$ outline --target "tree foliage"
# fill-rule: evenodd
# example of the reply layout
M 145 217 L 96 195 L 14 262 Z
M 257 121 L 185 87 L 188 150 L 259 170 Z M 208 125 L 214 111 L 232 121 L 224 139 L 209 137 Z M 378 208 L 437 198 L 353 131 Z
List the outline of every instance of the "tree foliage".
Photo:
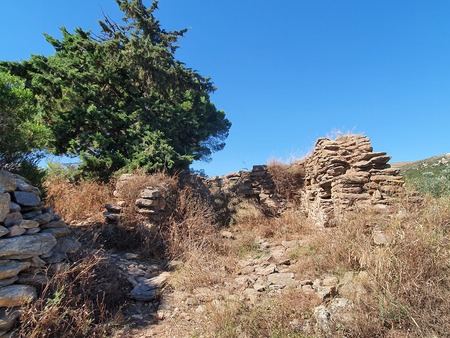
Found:
M 101 32 L 97 35 L 79 28 L 72 33 L 63 27 L 61 40 L 47 35 L 47 40 L 55 49 L 55 54 L 49 57 L 33 56 L 28 60 L 20 63 L 2 63 L 3 67 L 26 80 L 44 114 L 45 120 L 53 134 L 50 149 L 56 154 L 79 156 L 82 160 L 82 170 L 98 177 L 107 177 L 116 170 L 123 168 L 139 168 L 150 171 L 155 170 L 185 168 L 194 160 L 208 159 L 212 152 L 222 149 L 231 124 L 226 118 L 224 112 L 216 109 L 209 96 L 215 89 L 210 79 L 187 67 L 175 58 L 178 38 L 185 36 L 186 30 L 174 31 L 164 31 L 154 15 L 159 1 L 154 1 L 148 9 L 140 0 L 115 0 L 124 14 L 123 23 L 119 24 L 106 16 L 100 22 Z
M 40 121 L 38 113 L 34 106 L 32 92 L 26 88 L 23 79 L 0 70 L 0 167 L 5 168 L 14 169 L 26 162 L 28 164 L 33 163 L 39 159 L 40 155 L 39 149 L 44 146 L 45 140 L 48 136 L 47 130 Z

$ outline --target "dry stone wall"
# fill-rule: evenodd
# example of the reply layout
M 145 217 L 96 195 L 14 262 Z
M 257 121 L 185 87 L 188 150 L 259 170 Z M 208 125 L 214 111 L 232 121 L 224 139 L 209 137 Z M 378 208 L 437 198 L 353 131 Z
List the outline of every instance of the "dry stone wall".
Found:
M 291 195 L 298 199 L 300 206 L 319 227 L 333 226 L 336 219 L 343 216 L 345 212 L 352 211 L 358 208 L 367 208 L 384 209 L 404 192 L 404 182 L 399 174 L 399 170 L 391 168 L 388 163 L 391 158 L 384 152 L 374 152 L 369 137 L 361 135 L 345 135 L 334 140 L 322 138 L 317 141 L 311 155 L 292 165 L 297 173 L 301 172 L 303 176 L 297 176 L 295 182 L 289 182 L 293 191 Z M 221 213 L 226 208 L 230 214 L 243 201 L 252 201 L 268 214 L 275 215 L 283 211 L 290 204 L 285 195 L 280 195 L 276 179 L 267 165 L 255 165 L 251 171 L 241 171 L 223 176 L 210 178 L 194 177 L 185 180 L 197 190 Z M 141 198 L 135 201 L 140 213 L 148 216 L 150 220 L 162 220 L 171 208 L 167 208 L 167 189 L 162 187 L 142 187 Z M 107 206 L 108 212 L 105 217 L 114 222 L 120 215 L 122 201 L 117 204 Z M 131 176 L 123 175 L 117 185 L 118 196 L 121 190 Z
M 17 312 L 5 311 L 10 307 L 16 307 L 36 298 L 37 293 L 48 281 L 46 272 L 58 269 L 61 263 L 67 258 L 67 254 L 79 250 L 80 244 L 70 236 L 70 228 L 62 221 L 60 216 L 55 215 L 52 208 L 46 208 L 41 199 L 41 193 L 39 189 L 32 186 L 25 178 L 0 169 L 0 336 L 8 330 L 14 323 L 18 316 L 11 314 Z

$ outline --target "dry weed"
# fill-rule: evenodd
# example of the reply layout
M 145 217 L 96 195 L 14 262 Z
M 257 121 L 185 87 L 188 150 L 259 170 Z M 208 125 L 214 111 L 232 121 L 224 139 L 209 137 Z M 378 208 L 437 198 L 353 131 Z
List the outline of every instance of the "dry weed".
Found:
M 291 164 L 284 164 L 280 162 L 276 161 L 271 161 L 268 165 L 269 172 L 275 185 L 275 192 L 281 197 L 289 201 L 296 201 L 299 196 L 299 191 L 303 185 L 303 180 L 305 173 L 303 162 L 301 161 Z
M 18 337 L 37 338 L 45 337 L 49 338 L 70 337 L 104 337 L 110 333 L 113 324 L 117 323 L 118 310 L 125 300 L 128 286 L 128 282 L 123 278 L 115 267 L 109 264 L 98 252 L 94 254 L 85 254 L 84 257 L 67 270 L 56 273 L 43 290 L 39 299 L 22 310 L 21 325 L 15 333 Z
M 372 280 L 367 294 L 359 305 L 360 310 L 353 326 L 344 328 L 347 336 L 364 336 L 365 332 L 377 332 L 382 335 L 394 332 L 415 336 L 445 336 L 450 330 L 450 325 L 446 318 L 450 303 L 450 243 L 449 239 L 450 221 L 450 202 L 448 198 L 435 199 L 429 198 L 419 207 L 415 204 L 405 202 L 398 205 L 389 217 L 361 211 L 339 222 L 338 227 L 326 232 L 318 232 L 302 252 L 303 257 L 298 270 L 315 271 L 316 275 L 327 273 L 341 274 L 346 271 L 366 271 Z M 383 231 L 390 240 L 389 245 L 374 245 L 372 234 L 375 226 Z M 368 322 L 367 315 L 373 319 Z
M 209 320 L 210 324 L 204 334 L 209 337 L 220 337 L 225 338 L 244 337 L 301 337 L 309 335 L 308 324 L 312 316 L 312 309 L 320 303 L 314 295 L 293 291 L 269 298 L 266 298 L 263 302 L 253 305 L 246 302 L 229 302 L 220 310 L 209 313 Z
M 53 179 L 44 183 L 46 191 L 47 202 L 55 207 L 55 212 L 61 215 L 65 221 L 69 222 L 90 217 L 96 217 L 103 220 L 102 213 L 106 204 L 112 196 L 112 189 L 110 185 L 93 181 L 88 181 L 70 182 L 64 179 Z

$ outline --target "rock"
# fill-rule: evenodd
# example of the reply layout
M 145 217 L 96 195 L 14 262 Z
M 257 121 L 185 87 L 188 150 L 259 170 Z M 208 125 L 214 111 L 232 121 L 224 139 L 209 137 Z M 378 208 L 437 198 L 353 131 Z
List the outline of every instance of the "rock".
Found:
M 26 229 L 24 229 L 17 225 L 15 225 L 8 228 L 9 233 L 5 236 L 8 237 L 14 237 L 19 236 L 25 233 L 26 231 Z
M 266 276 L 276 272 L 278 272 L 278 270 L 275 264 L 269 264 L 268 266 L 264 267 L 258 267 L 255 269 L 255 273 L 258 275 Z
M 288 273 L 275 273 L 268 275 L 267 279 L 269 284 L 280 285 L 288 287 L 294 287 L 296 286 L 300 283 L 294 279 L 294 273 L 290 273 L 286 272 Z
M 59 263 L 67 259 L 68 258 L 66 253 L 60 252 L 53 252 L 52 254 L 47 257 L 43 257 L 43 260 L 48 264 Z
M 337 286 L 337 285 L 339 281 L 337 277 L 333 276 L 328 276 L 330 277 L 325 277 L 322 282 L 322 285 L 325 286 Z
M 3 226 L 0 226 L 0 237 L 2 237 L 8 234 L 9 232 L 9 230 Z
M 42 229 L 55 228 L 67 227 L 67 224 L 64 222 L 60 220 L 53 220 L 46 224 L 42 225 L 41 226 Z
M 39 227 L 39 223 L 37 221 L 31 220 L 22 220 L 17 223 L 17 225 L 24 229 L 31 229 Z
M 39 225 L 41 225 L 49 223 L 53 219 L 53 215 L 50 213 L 44 213 L 42 214 L 37 216 L 33 218 L 32 219 L 37 222 L 38 222 Z
M 39 206 L 40 204 L 40 200 L 39 196 L 38 196 L 32 192 L 14 191 L 13 194 L 14 201 L 21 206 L 27 206 L 32 207 Z
M 355 301 L 357 301 L 367 294 L 367 291 L 365 285 L 371 284 L 368 274 L 364 271 L 358 272 L 360 273 L 350 271 L 345 273 L 340 282 L 338 286 L 338 292 L 340 296 Z
M 4 170 L 0 170 L 0 193 L 11 192 L 15 191 L 17 187 L 17 186 L 15 182 L 15 175 L 9 172 Z
M 36 290 L 33 286 L 25 285 L 14 284 L 14 285 L 5 286 L 0 288 L 0 307 L 13 307 L 23 305 L 31 301 L 35 300 L 37 296 L 36 294 Z
M 38 216 L 42 214 L 42 210 L 32 210 L 34 211 L 27 210 L 27 212 L 22 214 L 23 218 L 26 219 L 33 219 L 33 218 Z
M 19 318 L 21 314 L 20 310 L 17 308 L 8 309 L 6 308 L 1 308 L 0 311 L 0 330 L 3 331 L 8 331 L 12 328 L 15 323 Z
M 135 201 L 135 205 L 142 208 L 149 208 L 156 207 L 159 205 L 159 201 L 155 199 L 148 199 L 140 198 L 142 199 L 138 199 Z
M 387 235 L 382 231 L 380 230 L 374 230 L 372 233 L 372 237 L 374 244 L 379 245 L 387 245 L 391 242 Z
M 9 193 L 0 193 L 0 222 L 3 222 L 8 214 L 10 213 L 10 207 L 11 197 Z
M 158 288 L 152 285 L 144 284 L 138 284 L 138 285 L 134 287 L 130 294 L 130 297 L 135 300 L 140 301 L 147 302 L 151 301 L 155 299 L 159 296 L 159 292 Z
M 26 192 L 30 192 L 33 191 L 33 186 L 27 183 L 22 179 L 18 178 L 15 179 L 15 183 L 16 185 L 18 190 Z
M 46 285 L 49 281 L 49 279 L 45 274 L 41 273 L 34 274 L 21 272 L 18 276 L 18 283 L 26 285 L 30 285 L 36 287 L 42 287 Z
M 42 230 L 39 228 L 32 228 L 30 229 L 26 229 L 25 233 L 23 234 L 28 235 L 33 235 L 38 233 Z
M 32 264 L 29 262 L 20 261 L 8 260 L 0 260 L 0 279 L 4 279 L 9 278 L 15 276 L 21 271 L 27 269 Z
M 16 276 L 8 277 L 10 278 L 0 279 L 0 287 L 1 287 L 13 284 L 14 283 L 18 280 L 18 276 L 14 275 Z
M 12 212 L 8 214 L 7 214 L 4 220 L 4 224 L 7 228 L 8 227 L 18 224 L 23 218 L 22 214 L 19 212 Z
M 336 286 L 319 286 L 316 291 L 319 299 L 324 300 L 331 297 L 335 296 L 337 294 L 337 290 Z
M 140 197 L 144 199 L 157 199 L 160 195 L 160 193 L 158 189 L 145 189 L 140 193 Z
M 122 256 L 126 259 L 129 260 L 137 259 L 139 256 L 138 254 L 132 253 L 126 253 Z
M 57 243 L 53 250 L 56 252 L 67 253 L 74 253 L 78 251 L 81 247 L 81 243 L 79 241 L 72 237 L 68 236 L 69 237 L 62 237 L 57 239 Z
M 232 232 L 223 230 L 223 231 L 220 232 L 222 238 L 233 239 L 235 239 L 235 237 L 233 233 Z
M 19 212 L 21 211 L 21 207 L 17 204 L 11 201 L 10 206 L 10 211 L 13 212 Z
M 58 228 L 49 228 L 41 230 L 41 234 L 50 234 L 55 237 L 58 238 L 70 235 L 71 233 L 71 232 L 70 228 L 66 227 L 62 227 Z
M 15 237 L 11 238 L 0 238 L 0 257 L 13 258 L 14 256 L 27 257 L 39 256 L 48 252 L 56 245 L 57 241 L 55 237 L 50 234 L 45 234 L 41 233 L 35 235 Z
M 286 248 L 295 248 L 299 247 L 299 241 L 297 240 L 291 240 L 289 241 L 282 241 L 282 246 L 284 246 Z

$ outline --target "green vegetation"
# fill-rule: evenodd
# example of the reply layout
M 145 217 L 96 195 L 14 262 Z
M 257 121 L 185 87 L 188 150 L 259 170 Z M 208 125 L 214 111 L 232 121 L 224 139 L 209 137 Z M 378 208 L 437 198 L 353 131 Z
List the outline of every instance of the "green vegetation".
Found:
M 208 159 L 211 153 L 222 149 L 231 124 L 225 117 L 224 112 L 216 109 L 209 96 L 215 89 L 210 79 L 202 76 L 175 59 L 178 38 L 185 36 L 186 30 L 168 32 L 161 28 L 159 22 L 154 16 L 158 1 L 154 1 L 148 10 L 140 0 L 115 0 L 124 14 L 124 24 L 120 25 L 107 16 L 100 22 L 101 32 L 98 36 L 79 27 L 72 33 L 62 26 L 62 40 L 46 35 L 47 40 L 55 49 L 55 54 L 49 57 L 33 55 L 30 59 L 22 62 L 1 62 L 0 67 L 25 80 L 26 90 L 34 94 L 35 104 L 42 113 L 42 119 L 52 132 L 45 147 L 51 152 L 58 155 L 80 156 L 82 162 L 80 168 L 84 176 L 107 179 L 117 170 L 130 170 L 138 168 L 146 171 L 167 170 L 171 171 L 186 167 L 195 160 Z
M 406 164 L 400 168 L 407 184 L 410 188 L 415 189 L 424 194 L 429 194 L 436 197 L 443 196 L 450 196 L 450 156 L 446 155 L 437 156 L 424 160 Z
M 37 111 L 33 105 L 33 95 L 31 90 L 27 89 L 23 80 L 6 72 L 0 71 L 0 167 L 7 167 L 13 170 L 24 163 L 34 163 L 39 159 L 41 154 L 35 150 L 42 148 L 45 139 L 49 136 L 46 129 L 39 120 L 39 116 Z

